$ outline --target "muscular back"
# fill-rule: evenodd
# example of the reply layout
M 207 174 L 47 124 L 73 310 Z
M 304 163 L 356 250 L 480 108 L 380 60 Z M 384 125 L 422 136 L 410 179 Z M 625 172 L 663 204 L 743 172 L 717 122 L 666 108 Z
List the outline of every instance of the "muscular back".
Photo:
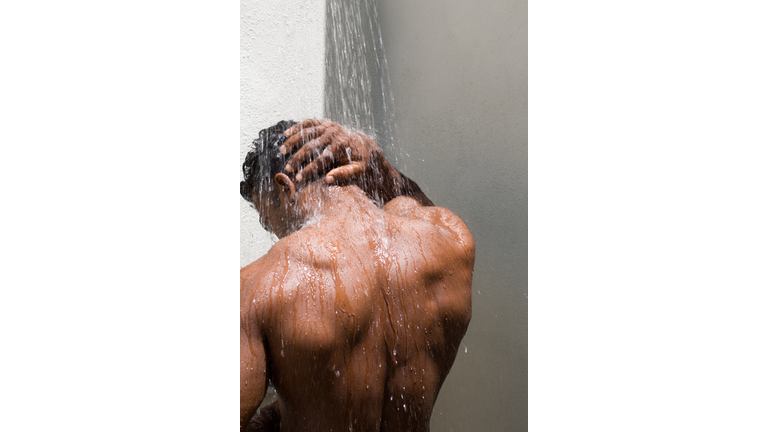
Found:
M 438 207 L 421 207 L 413 199 L 402 197 L 391 201 L 383 210 L 376 207 L 357 189 L 351 186 L 337 196 L 331 212 L 277 243 L 264 257 L 241 270 L 241 421 L 249 419 L 262 399 L 269 378 L 278 392 L 282 431 L 315 430 L 395 431 L 428 430 L 430 414 L 439 390 L 455 358 L 471 314 L 471 281 L 475 247 L 468 229 L 455 214 Z

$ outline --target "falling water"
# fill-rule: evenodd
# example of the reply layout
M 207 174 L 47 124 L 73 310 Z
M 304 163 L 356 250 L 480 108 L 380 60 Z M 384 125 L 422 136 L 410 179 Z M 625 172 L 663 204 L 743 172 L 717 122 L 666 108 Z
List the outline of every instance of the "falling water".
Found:
M 404 173 L 405 154 L 396 143 L 396 125 L 394 121 L 394 100 L 391 89 L 387 64 L 379 22 L 376 0 L 328 0 L 327 5 L 326 40 L 325 117 L 343 125 L 354 128 L 375 138 L 389 160 Z

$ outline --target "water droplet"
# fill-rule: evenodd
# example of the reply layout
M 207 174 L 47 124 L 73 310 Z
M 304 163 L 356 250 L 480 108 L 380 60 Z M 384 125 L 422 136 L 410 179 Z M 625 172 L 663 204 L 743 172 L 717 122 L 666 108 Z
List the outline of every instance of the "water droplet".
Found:
M 336 378 L 337 377 L 341 376 L 340 375 L 340 371 L 336 370 L 338 371 L 335 371 Z

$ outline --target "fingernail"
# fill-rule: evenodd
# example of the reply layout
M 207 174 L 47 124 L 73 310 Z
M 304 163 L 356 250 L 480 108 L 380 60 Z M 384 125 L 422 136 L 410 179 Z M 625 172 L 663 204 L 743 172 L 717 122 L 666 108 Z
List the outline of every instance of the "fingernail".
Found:
M 283 145 L 282 144 L 279 148 L 279 152 L 284 155 L 287 153 L 287 150 L 285 146 Z
M 334 177 L 329 175 L 328 177 L 327 175 L 325 179 L 326 183 L 333 183 L 334 181 Z
M 292 166 L 293 165 L 287 164 L 285 167 L 285 171 L 289 173 L 292 173 L 294 170 Z
M 296 176 L 296 180 L 300 182 L 300 180 L 301 182 L 303 178 L 301 174 L 299 174 Z

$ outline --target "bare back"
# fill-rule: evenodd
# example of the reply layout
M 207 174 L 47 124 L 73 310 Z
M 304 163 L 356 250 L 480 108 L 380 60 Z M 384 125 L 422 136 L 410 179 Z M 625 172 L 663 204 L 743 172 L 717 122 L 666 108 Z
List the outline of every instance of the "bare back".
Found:
M 429 429 L 429 418 L 439 390 L 452 364 L 471 315 L 471 281 L 475 247 L 468 229 L 454 213 L 438 207 L 420 207 L 413 199 L 402 197 L 391 201 L 383 210 L 370 203 L 362 193 L 342 199 L 340 209 L 281 240 L 264 257 L 241 270 L 241 382 L 247 382 L 245 394 L 241 391 L 241 417 L 250 418 L 263 397 L 267 379 L 271 378 L 278 393 L 283 431 L 314 430 L 396 431 Z

